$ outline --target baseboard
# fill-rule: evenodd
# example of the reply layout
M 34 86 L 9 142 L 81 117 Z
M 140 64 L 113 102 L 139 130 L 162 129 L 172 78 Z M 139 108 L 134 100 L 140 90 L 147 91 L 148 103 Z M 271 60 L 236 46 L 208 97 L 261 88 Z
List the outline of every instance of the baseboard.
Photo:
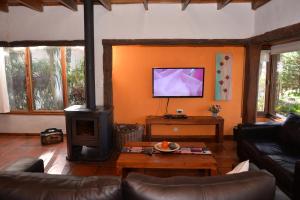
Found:
M 40 136 L 40 133 L 0 133 L 0 136 Z

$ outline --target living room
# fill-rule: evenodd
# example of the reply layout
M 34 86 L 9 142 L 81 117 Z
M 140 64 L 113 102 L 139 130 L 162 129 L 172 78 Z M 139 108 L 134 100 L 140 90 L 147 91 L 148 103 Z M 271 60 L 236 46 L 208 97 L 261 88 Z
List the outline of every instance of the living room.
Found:
M 297 175 L 297 155 L 299 116 L 299 41 L 300 4 L 296 0 L 246 1 L 197 1 L 167 2 L 99 1 L 87 2 L 70 0 L 52 1 L 9 1 L 0 2 L 0 83 L 0 151 L 1 155 L 0 168 L 6 176 L 4 171 L 15 167 L 17 162 L 29 157 L 22 166 L 35 165 L 43 161 L 43 171 L 47 174 L 75 175 L 85 178 L 104 175 L 130 177 L 131 170 L 156 177 L 185 176 L 187 181 L 192 176 L 200 181 L 215 175 L 221 179 L 241 161 L 250 160 L 251 164 L 268 171 L 276 178 L 276 187 L 270 189 L 271 199 L 278 194 L 286 195 L 281 199 L 297 199 L 299 185 Z M 198 73 L 202 74 L 198 79 L 201 83 L 192 88 L 201 92 L 194 95 L 184 93 L 183 89 L 173 89 L 182 81 L 177 78 L 171 82 L 173 93 L 156 95 L 157 81 L 155 75 L 165 70 L 191 76 Z M 40 135 L 44 130 L 63 132 L 63 143 L 41 145 L 41 140 L 48 138 Z M 278 157 L 284 150 L 269 141 L 272 131 L 293 150 L 287 157 Z M 146 156 L 136 167 L 128 161 L 143 154 L 127 152 L 130 145 L 137 147 L 143 146 Z M 138 139 L 133 137 L 122 138 L 116 128 L 134 132 L 138 126 L 143 128 Z M 158 149 L 165 145 L 167 141 L 176 153 L 158 154 Z M 91 157 L 82 153 L 90 148 L 99 151 Z M 186 150 L 201 150 L 200 155 L 193 155 L 193 152 L 178 154 Z M 0 198 L 11 199 L 5 191 L 0 189 Z M 273 154 L 265 150 L 271 146 L 281 151 Z M 163 157 L 157 167 L 152 161 L 159 156 Z M 22 190 L 22 180 L 15 180 L 18 187 Z M 282 136 L 282 125 L 285 129 L 290 135 Z M 87 109 L 69 106 L 85 104 Z M 253 130 L 257 143 L 250 137 Z M 256 200 L 262 191 L 258 191 L 256 197 L 248 197 Z M 273 160 L 284 163 L 277 167 Z M 238 199 L 235 195 L 227 198 Z M 208 151 L 211 155 L 201 155 Z M 167 199 L 175 199 L 166 194 Z M 154 195 L 151 199 L 160 199 Z

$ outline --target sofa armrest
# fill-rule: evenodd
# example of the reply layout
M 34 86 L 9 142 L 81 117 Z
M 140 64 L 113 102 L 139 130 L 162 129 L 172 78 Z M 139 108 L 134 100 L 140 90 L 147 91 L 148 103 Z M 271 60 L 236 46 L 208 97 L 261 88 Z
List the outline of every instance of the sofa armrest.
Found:
M 74 200 L 122 200 L 121 187 L 121 181 L 120 177 L 106 176 L 90 176 L 86 177 L 80 176 L 56 175 L 38 173 L 16 172 L 10 172 L 0 171 L 0 200 L 5 200 Z
M 44 163 L 42 159 L 30 158 L 24 158 L 17 161 L 5 169 L 4 171 L 15 172 L 32 172 L 43 173 L 44 171 Z
M 281 129 L 282 125 L 281 123 L 258 123 L 254 124 L 240 124 L 236 127 L 235 128 L 235 139 L 238 140 L 242 139 L 253 140 L 276 140 L 278 136 L 279 130 Z

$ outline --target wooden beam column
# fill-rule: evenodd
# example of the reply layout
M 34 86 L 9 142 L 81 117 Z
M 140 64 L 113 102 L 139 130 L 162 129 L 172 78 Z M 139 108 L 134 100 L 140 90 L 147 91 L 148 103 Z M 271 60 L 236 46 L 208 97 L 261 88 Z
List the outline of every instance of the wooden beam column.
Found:
M 43 10 L 42 0 L 18 0 L 16 1 L 22 4 L 22 5 L 27 6 L 27 7 L 37 11 L 42 12 Z
M 7 12 L 8 12 L 8 0 L 0 0 L 0 11 Z
M 112 45 L 108 44 L 103 44 L 103 65 L 104 83 L 104 106 L 113 106 L 113 100 L 112 75 L 112 55 L 113 57 Z
M 261 45 L 257 44 L 249 43 L 246 47 L 246 57 L 244 77 L 244 84 L 243 105 L 243 110 L 242 119 L 243 123 L 256 123 L 257 103 L 257 102 L 258 80 L 260 59 Z

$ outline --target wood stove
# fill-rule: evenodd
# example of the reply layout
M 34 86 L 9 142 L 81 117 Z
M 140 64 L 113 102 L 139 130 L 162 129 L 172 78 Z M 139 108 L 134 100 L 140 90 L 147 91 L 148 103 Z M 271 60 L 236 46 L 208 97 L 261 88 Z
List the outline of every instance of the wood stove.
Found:
M 79 160 L 86 161 L 100 161 L 108 158 L 112 149 L 113 117 L 112 107 L 108 106 L 96 106 L 95 99 L 95 78 L 94 55 L 94 9 L 93 1 L 87 0 L 84 3 L 84 22 L 85 44 L 85 79 L 86 101 L 86 105 L 76 105 L 65 109 L 65 113 L 67 134 L 67 159 L 73 161 Z
M 113 122 L 113 118 L 112 111 L 111 107 L 104 107 L 102 106 L 92 110 L 88 109 L 84 106 L 79 106 L 75 105 L 65 109 L 66 124 L 67 132 L 67 153 L 68 151 L 67 159 L 73 161 L 81 160 L 86 161 L 101 161 L 107 159 L 110 155 L 112 147 L 112 142 Z

